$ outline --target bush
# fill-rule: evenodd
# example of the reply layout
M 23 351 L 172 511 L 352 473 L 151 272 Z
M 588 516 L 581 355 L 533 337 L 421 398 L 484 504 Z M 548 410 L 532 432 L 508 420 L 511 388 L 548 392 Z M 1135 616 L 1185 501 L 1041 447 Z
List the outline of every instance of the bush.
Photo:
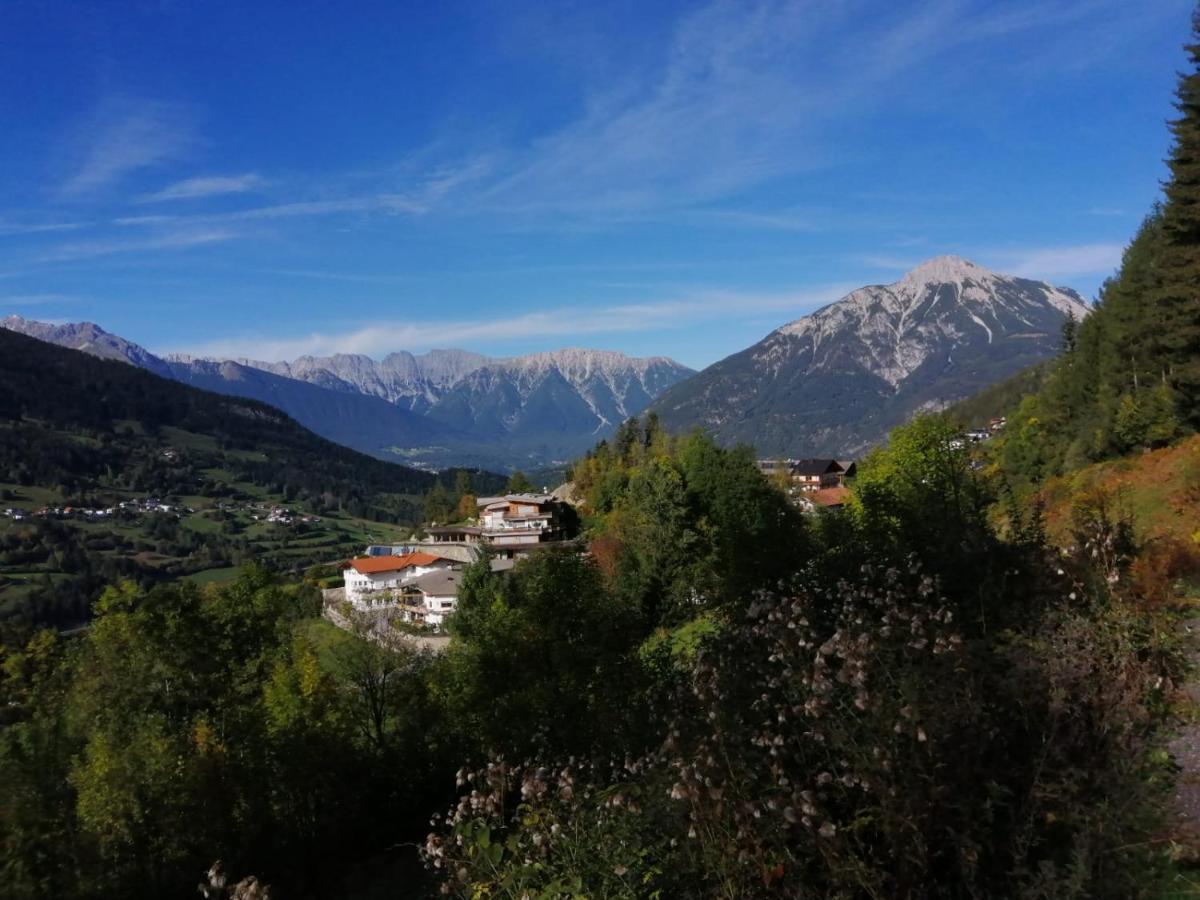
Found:
M 1143 547 L 1130 568 L 1133 592 L 1141 601 L 1151 607 L 1160 607 L 1168 605 L 1182 597 L 1188 589 L 1190 584 L 1200 580 L 1200 546 L 1172 536 L 1164 536 L 1152 540 Z
M 967 641 L 957 630 L 952 604 L 917 566 L 866 567 L 857 583 L 787 595 L 760 595 L 743 622 L 702 644 L 656 752 L 607 767 L 572 760 L 512 767 L 499 760 L 460 779 L 469 790 L 426 845 L 426 858 L 442 877 L 445 891 L 461 896 L 555 896 L 567 892 L 601 896 L 777 897 L 1138 896 L 1151 877 L 1155 859 L 1144 851 L 1170 783 L 1152 710 L 1161 705 L 1160 657 L 1143 652 L 1151 632 L 1138 611 L 1124 605 L 1051 598 L 1022 630 Z

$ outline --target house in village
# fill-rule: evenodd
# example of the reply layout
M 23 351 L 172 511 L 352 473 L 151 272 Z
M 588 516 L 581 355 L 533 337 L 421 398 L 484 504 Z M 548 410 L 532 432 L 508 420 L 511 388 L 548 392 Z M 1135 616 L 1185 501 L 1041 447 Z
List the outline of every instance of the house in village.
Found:
M 547 494 L 516 493 L 479 499 L 479 524 L 428 528 L 429 540 L 396 545 L 381 544 L 368 547 L 365 555 L 347 563 L 344 570 L 344 599 L 360 610 L 396 611 L 406 621 L 441 628 L 446 617 L 454 611 L 463 567 L 478 558 L 479 551 L 486 547 L 492 555 L 492 571 L 508 571 L 517 559 L 526 556 L 531 551 L 560 540 L 565 536 L 559 501 Z
M 395 557 L 379 556 L 357 558 L 346 565 L 344 592 L 339 599 L 346 599 L 358 610 L 390 614 L 397 613 L 402 621 L 441 630 L 446 620 L 456 609 L 464 566 L 461 561 L 418 551 Z M 516 562 L 512 558 L 501 557 L 490 560 L 492 572 L 508 572 Z
M 791 469 L 792 483 L 806 493 L 839 486 L 843 469 L 835 459 L 801 459 L 793 462 Z
M 372 556 L 356 558 L 348 563 L 344 575 L 345 599 L 357 608 L 364 609 L 394 601 L 397 591 L 404 585 L 422 576 L 448 569 L 454 565 L 454 561 L 431 553 L 416 552 L 398 556 Z
M 561 540 L 564 536 L 560 512 L 560 502 L 550 494 L 516 493 L 502 496 L 478 498 L 478 525 L 433 526 L 428 529 L 430 539 L 434 547 L 476 547 L 484 544 L 499 555 L 513 557 L 541 544 Z
M 434 525 L 427 529 L 430 542 L 437 545 L 451 545 L 459 547 L 476 547 L 484 543 L 483 529 L 477 526 L 461 525 L 439 526 Z
M 462 574 L 460 570 L 446 569 L 428 573 L 401 585 L 398 593 L 401 617 L 410 623 L 426 625 L 440 630 L 446 618 L 455 611 Z
M 856 465 L 852 460 L 814 459 L 763 459 L 758 461 L 758 469 L 768 478 L 788 477 L 793 488 L 803 492 L 812 492 L 842 486 L 846 479 L 855 477 Z

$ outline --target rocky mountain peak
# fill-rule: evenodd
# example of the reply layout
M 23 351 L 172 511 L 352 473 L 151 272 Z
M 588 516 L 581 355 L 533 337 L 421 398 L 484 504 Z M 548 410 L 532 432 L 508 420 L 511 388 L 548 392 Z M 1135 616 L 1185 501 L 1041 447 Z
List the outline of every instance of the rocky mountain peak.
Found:
M 981 281 L 996 277 L 995 273 L 964 258 L 953 255 L 944 255 L 929 259 L 921 263 L 905 274 L 898 284 L 921 286 L 933 284 L 960 284 L 968 280 Z

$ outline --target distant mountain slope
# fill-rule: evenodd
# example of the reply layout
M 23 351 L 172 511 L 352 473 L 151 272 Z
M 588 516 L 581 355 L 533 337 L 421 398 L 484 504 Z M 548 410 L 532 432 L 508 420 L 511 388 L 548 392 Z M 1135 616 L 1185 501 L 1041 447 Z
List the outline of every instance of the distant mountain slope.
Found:
M 170 367 L 166 362 L 140 346 L 116 335 L 110 334 L 91 322 L 59 324 L 46 323 L 25 319 L 20 316 L 13 315 L 0 320 L 0 328 L 17 332 L 44 341 L 88 353 L 99 358 L 124 361 L 164 377 L 171 377 Z
M 383 449 L 392 446 L 423 446 L 440 441 L 458 440 L 464 438 L 452 429 L 376 397 L 327 387 L 278 375 L 236 362 L 200 360 L 185 362 L 176 360 L 169 362 L 170 377 L 189 385 L 211 391 L 263 401 L 283 410 L 316 433 L 338 443 L 372 455 L 383 456 Z
M 107 332 L 92 323 L 48 324 L 11 316 L 0 321 L 3 328 L 106 359 L 119 360 L 197 388 L 233 396 L 261 401 L 281 410 L 318 435 L 361 452 L 381 456 L 384 448 L 395 445 L 416 446 L 462 438 L 451 429 L 375 397 L 362 395 L 348 389 L 337 390 L 275 374 L 247 365 L 181 357 L 160 358 L 134 343 Z
M 854 456 L 881 440 L 889 429 L 922 410 L 943 408 L 1058 352 L 1062 324 L 1070 314 L 1080 319 L 1088 313 L 1087 305 L 1077 293 L 1036 281 L 997 274 L 958 257 L 946 256 L 927 261 L 893 284 L 860 288 L 834 303 L 774 331 L 758 343 L 707 368 L 693 378 L 666 390 L 651 406 L 673 430 L 702 425 L 724 443 L 750 442 L 763 454 Z
M 118 359 L 196 387 L 271 403 L 323 437 L 381 458 L 397 458 L 419 466 L 539 467 L 564 461 L 588 448 L 626 418 L 640 413 L 661 391 L 694 373 L 666 358 L 637 359 L 606 351 L 570 349 L 500 360 L 460 350 L 433 350 L 425 354 L 393 353 L 378 362 L 363 355 L 305 356 L 291 362 L 231 361 L 173 355 L 163 359 L 90 323 L 51 325 L 12 316 L 0 321 L 2 327 L 109 359 Z
M 208 464 L 226 469 L 232 479 L 257 484 L 285 485 L 372 506 L 378 494 L 417 495 L 429 490 L 435 478 L 429 473 L 374 459 L 314 435 L 277 409 L 253 400 L 234 398 L 200 390 L 115 361 L 104 360 L 0 328 L 0 465 L 9 480 L 20 483 L 75 484 L 78 490 L 90 489 L 92 479 L 104 479 L 137 464 L 154 467 L 145 457 L 146 446 L 157 444 L 156 433 L 167 427 L 213 438 L 218 449 L 208 452 Z M 410 505 L 391 513 L 409 515 L 415 511 Z

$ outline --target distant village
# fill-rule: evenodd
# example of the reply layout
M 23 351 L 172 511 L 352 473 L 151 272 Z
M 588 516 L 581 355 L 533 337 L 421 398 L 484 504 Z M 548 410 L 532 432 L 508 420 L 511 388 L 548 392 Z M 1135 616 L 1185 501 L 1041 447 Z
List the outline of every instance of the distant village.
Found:
M 125 501 L 106 507 L 62 506 L 47 506 L 32 510 L 15 507 L 10 507 L 3 510 L 4 516 L 15 521 L 20 521 L 28 518 L 47 519 L 91 519 L 136 518 L 144 515 L 157 514 L 181 515 L 195 512 L 190 508 L 168 503 L 156 498 L 149 497 Z
M 193 507 L 170 503 L 153 497 L 126 500 L 106 507 L 88 507 L 76 505 L 60 506 L 46 506 L 35 509 L 8 507 L 0 511 L 0 516 L 16 521 L 31 519 L 60 519 L 93 520 L 120 519 L 131 520 L 150 515 L 165 515 L 177 518 L 197 512 Z M 295 512 L 289 508 L 260 503 L 243 503 L 220 502 L 215 508 L 224 511 L 249 511 L 253 520 L 276 524 L 313 523 L 321 521 L 319 516 Z

